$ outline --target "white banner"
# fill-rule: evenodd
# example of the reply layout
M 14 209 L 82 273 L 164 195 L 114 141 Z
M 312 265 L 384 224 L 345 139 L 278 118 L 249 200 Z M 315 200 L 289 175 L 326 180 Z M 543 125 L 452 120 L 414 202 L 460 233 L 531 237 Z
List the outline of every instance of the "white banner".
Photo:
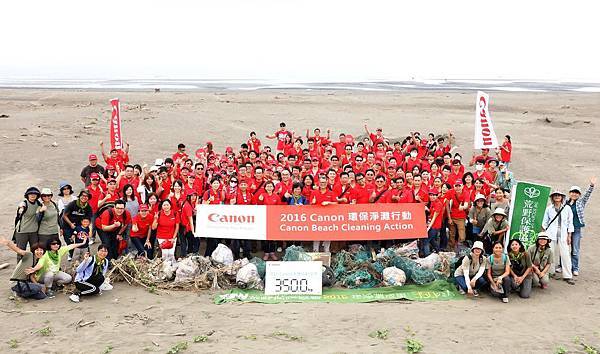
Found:
M 322 295 L 322 261 L 295 261 L 293 262 L 266 262 L 265 290 L 265 294 L 277 296 L 280 295 L 294 295 L 298 294 L 307 295 Z
M 266 240 L 266 206 L 262 205 L 198 205 L 197 209 L 195 237 L 220 238 L 246 239 L 257 240 Z
M 477 95 L 475 117 L 475 124 L 474 147 L 476 149 L 491 148 L 495 148 L 499 146 L 498 142 L 492 123 L 491 116 L 489 110 L 489 95 L 481 91 L 478 91 Z

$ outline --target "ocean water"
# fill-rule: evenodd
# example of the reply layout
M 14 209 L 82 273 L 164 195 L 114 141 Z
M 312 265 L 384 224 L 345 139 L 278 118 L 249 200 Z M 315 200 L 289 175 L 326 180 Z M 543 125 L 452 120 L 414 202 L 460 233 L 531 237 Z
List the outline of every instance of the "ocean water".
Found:
M 480 79 L 472 80 L 452 80 L 432 79 L 417 81 L 376 81 L 354 82 L 286 82 L 270 80 L 220 80 L 214 79 L 208 80 L 186 79 L 138 79 L 104 80 L 67 79 L 63 80 L 31 79 L 0 79 L 0 88 L 61 89 L 97 90 L 152 91 L 156 89 L 170 91 L 194 91 L 203 90 L 214 91 L 241 90 L 245 91 L 264 90 L 331 90 L 374 91 L 441 90 L 464 91 L 483 90 L 488 91 L 529 92 L 571 91 L 595 93 L 600 92 L 600 83 L 586 83 L 551 81 L 495 80 Z

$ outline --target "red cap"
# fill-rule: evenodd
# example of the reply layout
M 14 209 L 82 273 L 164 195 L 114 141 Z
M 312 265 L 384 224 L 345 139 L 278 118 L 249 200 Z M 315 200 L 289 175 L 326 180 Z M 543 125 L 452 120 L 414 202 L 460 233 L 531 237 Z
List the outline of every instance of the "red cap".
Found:
M 317 157 L 312 157 L 312 161 L 319 161 L 319 158 Z
M 186 196 L 186 197 L 189 196 L 194 195 L 198 195 L 196 191 L 192 190 L 188 192 Z
M 140 205 L 139 210 L 140 211 L 149 211 L 149 206 L 145 204 L 141 204 L 143 205 Z
M 114 165 L 107 165 L 106 168 L 108 170 L 114 170 L 116 169 Z
M 229 146 L 230 147 L 226 147 L 226 153 L 233 153 L 233 148 Z
M 93 154 L 89 154 L 88 156 L 88 160 L 97 160 L 97 155 Z
M 90 175 L 90 179 L 98 179 L 100 178 L 99 174 L 94 172 L 95 173 L 91 173 Z
M 112 182 L 116 183 L 116 179 L 112 178 L 110 178 L 107 180 L 107 184 L 112 183 Z
M 460 180 L 458 180 L 454 182 L 454 186 L 462 186 L 463 184 L 464 183 Z

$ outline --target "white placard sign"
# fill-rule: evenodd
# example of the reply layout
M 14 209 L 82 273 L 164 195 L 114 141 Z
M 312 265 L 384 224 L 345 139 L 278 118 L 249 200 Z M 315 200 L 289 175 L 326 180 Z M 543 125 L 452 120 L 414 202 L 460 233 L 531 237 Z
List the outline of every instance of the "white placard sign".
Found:
M 322 295 L 322 261 L 288 261 L 286 262 L 266 262 L 265 295 Z

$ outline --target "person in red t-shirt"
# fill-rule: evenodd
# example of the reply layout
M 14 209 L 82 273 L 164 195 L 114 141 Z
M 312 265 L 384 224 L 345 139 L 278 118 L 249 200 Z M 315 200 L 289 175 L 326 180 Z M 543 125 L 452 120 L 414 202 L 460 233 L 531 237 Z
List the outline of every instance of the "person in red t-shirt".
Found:
M 88 202 L 90 205 L 94 214 L 97 212 L 99 205 L 100 200 L 104 199 L 104 192 L 99 184 L 100 180 L 100 176 L 96 173 L 92 173 L 90 176 L 91 180 L 91 184 L 87 188 L 89 192 L 90 196 Z M 95 220 L 92 220 L 92 224 L 93 222 Z
M 454 184 L 453 190 L 448 191 L 447 198 L 449 201 L 447 208 L 449 228 L 450 233 L 449 236 L 449 246 L 452 251 L 455 251 L 457 240 L 460 244 L 465 241 L 466 237 L 465 221 L 467 216 L 467 212 L 469 208 L 470 201 L 470 197 L 469 193 L 464 191 L 462 181 L 458 180 Z M 456 238 L 458 232 L 458 241 Z
M 415 201 L 421 203 L 427 204 L 429 201 L 429 196 L 428 191 L 426 187 L 422 185 L 422 176 L 420 175 L 415 175 L 413 178 L 413 193 Z
M 109 259 L 117 259 L 119 256 L 119 245 L 124 239 L 124 235 L 131 221 L 131 217 L 128 211 L 125 210 L 125 201 L 119 199 L 115 201 L 114 207 L 104 210 L 96 221 L 96 225 L 101 230 L 100 235 L 102 243 L 108 245 L 109 255 L 108 254 Z
M 117 182 L 117 190 L 123 190 L 123 187 L 128 184 L 133 186 L 134 190 L 137 190 L 140 182 L 138 177 L 136 177 L 134 173 L 134 169 L 132 165 L 125 165 L 124 170 L 122 170 L 116 178 Z
M 158 175 L 158 188 L 156 192 L 160 200 L 168 199 L 171 189 L 173 181 L 171 177 L 169 176 L 168 171 L 166 167 L 160 167 Z
M 211 205 L 223 203 L 221 189 L 221 183 L 219 177 L 213 177 L 211 180 L 210 187 L 204 194 L 202 200 L 202 204 L 207 204 Z M 207 238 L 207 245 L 204 256 L 209 257 L 216 248 L 221 239 L 213 238 Z
M 257 205 L 278 205 L 282 204 L 281 197 L 279 194 L 275 193 L 275 187 L 272 181 L 267 181 L 264 186 L 264 190 L 257 198 Z M 276 262 L 278 259 L 275 253 L 277 248 L 277 242 L 273 241 L 265 241 L 263 244 L 263 249 L 264 253 L 263 260 L 268 261 L 269 257 Z
M 333 148 L 334 147 L 336 154 L 336 156 L 340 157 L 344 155 L 346 146 L 347 145 L 346 136 L 344 133 L 340 133 L 339 136 L 339 141 L 337 142 L 332 143 Z
M 106 187 L 106 191 L 103 197 L 98 203 L 98 208 L 107 203 L 112 203 L 119 199 L 119 192 L 117 189 L 117 184 L 115 179 L 109 178 L 107 181 Z
M 510 135 L 505 135 L 504 140 L 502 144 L 499 149 L 495 150 L 501 162 L 503 162 L 507 169 L 508 169 L 509 166 L 511 161 L 512 149 L 512 144 Z
M 167 199 L 162 201 L 161 205 L 161 209 L 159 213 L 155 215 L 152 226 L 152 230 L 156 230 L 156 234 L 162 253 L 162 257 L 163 261 L 175 262 L 175 248 L 179 231 L 180 216 L 174 211 L 170 200 Z
M 382 132 L 382 128 L 377 128 L 376 130 L 376 134 L 372 134 L 368 129 L 367 125 L 365 123 L 364 127 L 366 132 L 373 144 L 375 147 L 378 142 L 384 142 L 385 139 Z
M 132 242 L 137 251 L 137 257 L 145 257 L 150 259 L 152 257 L 151 228 L 154 217 L 149 211 L 148 205 L 142 204 L 139 209 L 139 213 L 133 218 L 131 232 L 130 234 Z
M 180 243 L 181 249 L 181 257 L 185 257 L 189 254 L 196 254 L 199 252 L 200 240 L 195 234 L 195 223 L 196 209 L 198 198 L 196 191 L 192 191 L 186 195 L 186 199 L 182 207 L 181 216 L 181 226 L 183 229 L 183 237 Z
M 386 198 L 385 194 L 388 192 L 388 188 L 386 186 L 386 180 L 385 176 L 381 175 L 380 175 L 375 178 L 375 183 L 376 187 L 375 188 L 371 193 L 369 200 L 370 203 L 386 203 Z
M 184 143 L 179 143 L 177 147 L 177 152 L 172 155 L 172 160 L 173 160 L 175 164 L 179 164 L 178 160 L 179 161 L 183 162 L 189 158 L 187 153 L 184 151 L 186 151 L 186 147 Z
M 110 155 L 106 155 L 104 148 L 104 142 L 100 141 L 101 152 L 104 159 L 107 165 L 114 165 L 118 172 L 123 170 L 125 166 L 129 161 L 128 152 L 129 154 L 129 143 L 127 143 L 124 150 L 112 149 L 110 151 Z
M 366 185 L 365 175 L 361 173 L 356 173 L 355 178 L 356 184 L 353 188 L 351 192 L 351 204 L 365 204 L 369 203 L 369 200 L 372 190 L 368 189 Z
M 277 131 L 272 135 L 266 135 L 266 138 L 271 139 L 276 139 L 278 140 L 277 147 L 277 151 L 283 151 L 285 147 L 285 142 L 288 136 L 294 135 L 290 132 L 286 130 L 286 126 L 285 122 L 281 122 L 280 125 L 280 129 Z
M 430 253 L 431 247 L 436 252 L 440 252 L 439 243 L 439 235 L 444 217 L 445 213 L 445 207 L 443 202 L 438 198 L 439 194 L 436 190 L 429 193 L 429 214 L 430 218 L 427 229 L 428 237 L 423 243 L 422 251 L 424 256 L 427 257 Z
M 247 142 L 248 150 L 251 151 L 260 152 L 261 150 L 261 141 L 257 138 L 256 134 L 257 133 L 253 131 L 251 132 L 250 133 L 250 138 Z
M 320 205 L 324 206 L 338 203 L 333 193 L 327 186 L 327 180 L 326 176 L 322 175 L 318 177 L 319 179 L 318 189 L 314 190 L 313 191 L 310 198 L 310 205 Z M 317 241 L 313 241 L 313 252 L 319 252 L 320 246 L 321 241 L 315 240 Z M 324 252 L 329 252 L 330 248 L 331 241 L 322 241 L 324 248 Z

